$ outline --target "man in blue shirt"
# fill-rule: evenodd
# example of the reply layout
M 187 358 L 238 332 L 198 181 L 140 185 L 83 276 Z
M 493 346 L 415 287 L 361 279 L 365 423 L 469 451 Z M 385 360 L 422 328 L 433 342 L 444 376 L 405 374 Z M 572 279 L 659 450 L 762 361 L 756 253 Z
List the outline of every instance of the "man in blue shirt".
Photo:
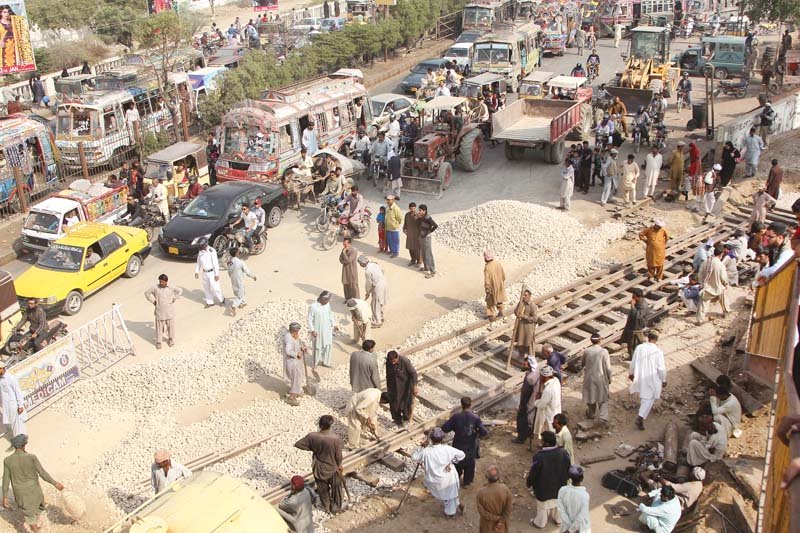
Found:
M 566 356 L 554 350 L 551 344 L 545 343 L 542 347 L 542 357 L 546 360 L 548 365 L 554 370 L 554 375 L 556 376 L 560 383 L 563 382 L 562 377 L 562 366 L 566 361 Z
M 463 482 L 462 486 L 466 487 L 474 480 L 475 461 L 479 456 L 479 438 L 487 436 L 488 432 L 484 426 L 479 416 L 471 411 L 471 398 L 462 396 L 461 401 L 462 411 L 453 415 L 442 427 L 443 432 L 455 432 L 452 444 L 453 447 L 465 453 L 465 458 L 455 465 L 459 476 L 463 475 Z

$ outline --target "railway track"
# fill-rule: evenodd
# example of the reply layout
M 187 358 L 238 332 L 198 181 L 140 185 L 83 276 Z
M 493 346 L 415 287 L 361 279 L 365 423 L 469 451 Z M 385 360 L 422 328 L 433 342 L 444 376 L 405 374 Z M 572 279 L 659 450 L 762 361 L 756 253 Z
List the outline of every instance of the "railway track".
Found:
M 666 279 L 659 282 L 647 279 L 643 252 L 611 267 L 595 272 L 557 290 L 537 297 L 538 315 L 536 334 L 536 343 L 548 342 L 571 359 L 589 346 L 592 333 L 599 332 L 604 346 L 618 341 L 625 323 L 632 287 L 642 287 L 657 319 L 680 303 L 674 292 L 664 290 L 669 280 L 680 274 L 685 263 L 691 263 L 698 244 L 710 238 L 717 242 L 729 238 L 737 228 L 746 229 L 749 213 L 737 210 L 732 214 L 726 214 L 713 226 L 702 226 L 670 241 L 666 254 L 665 271 Z M 467 394 L 473 399 L 473 410 L 480 412 L 500 403 L 519 390 L 524 374 L 515 368 L 506 369 L 506 359 L 514 322 L 513 318 L 492 323 L 487 320 L 478 321 L 460 329 L 404 350 L 404 356 L 434 349 L 439 345 L 469 334 L 470 338 L 417 366 L 420 381 L 418 401 L 435 412 L 434 416 L 424 419 L 415 415 L 413 422 L 406 427 L 387 432 L 375 441 L 346 455 L 343 461 L 344 473 L 352 473 L 380 459 L 386 455 L 417 443 L 426 431 L 441 424 L 460 409 L 458 398 Z M 262 497 L 276 504 L 290 492 L 289 484 L 269 489 Z M 786 213 L 776 212 L 771 218 L 785 221 Z M 312 481 L 312 476 L 308 473 L 305 480 Z

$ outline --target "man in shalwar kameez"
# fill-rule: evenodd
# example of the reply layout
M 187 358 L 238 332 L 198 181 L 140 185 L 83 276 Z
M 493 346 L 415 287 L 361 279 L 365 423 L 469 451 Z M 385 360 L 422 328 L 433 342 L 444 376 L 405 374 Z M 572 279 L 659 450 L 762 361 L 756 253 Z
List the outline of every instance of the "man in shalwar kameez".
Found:
M 750 220 L 750 224 L 757 222 L 764 224 L 765 222 L 768 210 L 772 209 L 777 202 L 777 200 L 768 193 L 765 188 L 759 188 L 753 195 L 753 205 Z
M 407 357 L 399 355 L 394 349 L 387 353 L 386 366 L 386 376 L 387 394 L 391 416 L 399 427 L 410 421 L 413 413 L 413 404 L 417 391 L 418 376 L 416 370 L 411 362 Z
M 276 509 L 281 516 L 295 533 L 314 533 L 314 527 L 312 514 L 314 505 L 318 498 L 316 492 L 309 487 L 305 487 L 305 482 L 302 476 L 296 475 L 291 478 L 291 493 L 283 499 Z
M 304 356 L 305 348 L 299 337 L 301 326 L 299 323 L 293 322 L 289 326 L 289 330 L 284 337 L 284 367 L 285 375 L 290 384 L 290 388 L 288 394 L 287 403 L 294 406 L 300 405 L 297 399 L 302 393 L 302 386 L 303 364 L 302 359 Z
M 376 388 L 368 388 L 353 394 L 345 408 L 344 414 L 347 418 L 348 424 L 347 429 L 348 441 L 348 445 L 351 450 L 358 449 L 361 445 L 361 435 L 363 431 L 368 430 L 377 437 L 377 411 L 382 392 Z
M 597 414 L 601 422 L 608 423 L 609 419 L 608 410 L 609 389 L 612 377 L 609 351 L 600 345 L 600 334 L 596 332 L 591 335 L 592 346 L 583 351 L 582 358 L 582 366 L 584 373 L 582 392 L 583 401 L 587 406 L 586 417 L 593 420 Z
M 353 324 L 353 335 L 352 333 L 353 342 L 359 345 L 369 337 L 370 328 L 372 320 L 372 311 L 368 302 L 357 298 L 346 299 L 346 307 L 351 313 L 351 317 Z
M 499 261 L 495 260 L 493 252 L 486 250 L 483 254 L 485 263 L 484 274 L 484 282 L 487 318 L 492 319 L 496 317 L 503 318 L 504 303 L 508 300 L 504 286 L 505 282 L 505 276 L 503 268 Z
M 713 462 L 722 459 L 727 449 L 728 441 L 728 436 L 724 427 L 720 423 L 714 422 L 712 418 L 707 415 L 703 415 L 700 419 L 700 432 L 691 432 L 688 439 L 686 460 L 689 465 L 694 467 L 703 465 L 708 462 Z
M 540 369 L 541 381 L 541 395 L 539 399 L 535 400 L 534 405 L 536 409 L 536 414 L 532 431 L 537 435 L 541 434 L 544 431 L 554 431 L 552 424 L 553 417 L 562 412 L 561 401 L 561 385 L 555 374 L 553 367 L 546 365 Z
M 665 229 L 665 222 L 659 219 L 655 219 L 651 227 L 646 228 L 639 233 L 639 239 L 645 243 L 646 247 L 646 261 L 648 273 L 648 279 L 652 278 L 656 281 L 660 281 L 663 277 L 663 269 L 665 261 L 666 244 L 670 236 Z
M 15 376 L 11 375 L 6 372 L 6 363 L 0 360 L 0 411 L 2 414 L 2 423 L 6 438 L 10 440 L 14 436 L 27 433 L 25 422 L 27 419 L 27 414 L 24 409 L 24 396 L 18 380 Z
M 656 400 L 660 398 L 662 388 L 666 386 L 667 377 L 663 351 L 655 343 L 658 339 L 658 333 L 651 329 L 647 335 L 647 341 L 638 345 L 633 355 L 629 368 L 629 380 L 633 382 L 630 388 L 630 393 L 638 393 L 640 397 L 640 406 L 636 423 L 639 430 L 644 430 L 644 421 L 649 414 Z
M 309 330 L 314 342 L 313 343 L 314 354 L 312 364 L 314 366 L 321 364 L 322 366 L 331 367 L 331 351 L 333 339 L 334 318 L 329 304 L 331 295 L 329 291 L 322 291 L 315 302 L 310 306 L 307 319 Z
M 464 506 L 459 501 L 459 495 L 460 483 L 458 474 L 454 465 L 465 458 L 464 452 L 448 445 L 442 443 L 445 435 L 441 428 L 435 427 L 429 434 L 430 444 L 424 443 L 422 448 L 417 449 L 412 455 L 412 459 L 421 464 L 424 472 L 424 485 L 430 492 L 432 496 L 444 504 L 444 514 L 451 519 L 455 517 L 457 511 L 463 512 Z
M 516 424 L 517 426 L 517 437 L 512 442 L 519 444 L 524 443 L 529 436 L 536 412 L 534 404 L 537 398 L 540 387 L 540 379 L 539 366 L 534 356 L 528 356 L 523 362 L 523 367 L 525 373 L 520 394 L 520 401 L 518 407 Z
M 372 324 L 372 328 L 379 328 L 383 324 L 384 312 L 385 307 L 388 301 L 388 285 L 382 268 L 375 262 L 370 260 L 366 256 L 362 255 L 358 257 L 358 264 L 362 266 L 365 270 L 365 301 L 371 298 Z
M 532 352 L 532 348 L 535 344 L 535 330 L 537 318 L 537 306 L 532 300 L 531 290 L 525 289 L 519 302 L 514 311 L 516 321 L 515 328 L 516 334 L 514 340 L 518 352 L 523 358 Z
M 696 317 L 697 324 L 702 324 L 705 319 L 705 315 L 708 304 L 718 301 L 722 311 L 722 316 L 725 317 L 728 311 L 727 300 L 727 287 L 729 283 L 726 266 L 722 262 L 722 258 L 724 254 L 724 247 L 718 243 L 714 248 L 713 255 L 708 258 L 701 267 L 698 278 L 703 288 L 700 293 Z
M 243 307 L 247 306 L 244 279 L 246 276 L 256 281 L 256 277 L 238 256 L 239 248 L 230 249 L 231 259 L 228 266 L 228 270 L 234 294 L 231 306 L 231 315 L 236 316 L 238 307 Z

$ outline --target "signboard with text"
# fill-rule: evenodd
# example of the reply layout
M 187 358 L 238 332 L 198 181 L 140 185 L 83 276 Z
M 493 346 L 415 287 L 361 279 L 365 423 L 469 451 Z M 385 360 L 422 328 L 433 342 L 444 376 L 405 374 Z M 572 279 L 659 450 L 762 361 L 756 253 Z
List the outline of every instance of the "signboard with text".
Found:
M 29 71 L 35 71 L 36 68 L 24 0 L 13 0 L 3 3 L 0 7 L 0 74 L 12 74 Z
M 80 378 L 80 367 L 74 348 L 70 342 L 56 342 L 11 368 L 10 372 L 18 379 L 24 396 L 24 409 L 29 413 L 55 396 Z
M 278 11 L 278 0 L 253 0 L 253 7 L 255 12 L 272 11 Z

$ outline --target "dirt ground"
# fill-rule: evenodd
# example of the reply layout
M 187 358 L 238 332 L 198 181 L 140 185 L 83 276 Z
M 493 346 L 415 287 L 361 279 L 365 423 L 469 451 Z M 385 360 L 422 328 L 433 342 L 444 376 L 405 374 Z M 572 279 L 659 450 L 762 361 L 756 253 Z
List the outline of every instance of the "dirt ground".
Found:
M 708 362 L 724 372 L 730 366 L 733 379 L 762 401 L 769 403 L 771 395 L 739 372 L 741 354 L 730 355 L 730 348 L 720 345 L 745 324 L 748 316 L 747 289 L 733 289 L 733 311 L 726 319 L 721 319 L 718 311 L 711 314 L 712 320 L 698 328 L 694 324 L 694 316 L 688 316 L 682 309 L 664 320 L 659 326 L 662 334 L 659 344 L 665 352 L 668 370 L 668 385 L 641 433 L 633 424 L 639 399 L 627 393 L 627 361 L 623 350 L 612 354 L 613 373 L 610 432 L 606 437 L 576 445 L 577 462 L 612 454 L 617 445 L 624 442 L 636 446 L 650 442 L 662 442 L 665 425 L 672 420 L 678 421 L 682 441 L 689 434 L 688 417 L 696 411 L 710 383 L 690 368 L 691 361 L 698 359 Z M 428 532 L 441 529 L 476 530 L 479 519 L 475 505 L 475 495 L 482 482 L 482 472 L 490 465 L 497 464 L 514 497 L 511 532 L 530 531 L 529 521 L 535 516 L 535 500 L 524 485 L 532 456 L 526 445 L 513 444 L 516 398 L 496 410 L 482 414 L 482 419 L 505 422 L 490 430 L 490 436 L 481 442 L 481 456 L 476 473 L 476 482 L 462 491 L 462 500 L 466 505 L 465 516 L 451 523 L 443 517 L 440 506 L 425 490 L 418 476 L 398 517 L 390 518 L 402 495 L 402 487 L 361 503 L 326 524 L 331 531 L 387 533 L 399 530 Z M 740 494 L 745 496 L 744 514 L 755 519 L 754 499 L 733 478 L 724 464 L 720 462 L 707 466 L 708 475 L 697 513 L 702 518 L 699 523 L 685 531 L 712 532 L 723 531 L 722 519 L 710 505 L 715 506 L 744 531 L 744 525 L 735 509 L 741 507 Z M 629 460 L 617 457 L 613 461 L 601 462 L 587 466 L 585 483 L 591 495 L 591 522 L 598 531 L 638 531 L 638 499 L 629 500 L 601 486 L 601 477 L 609 470 L 630 466 Z M 746 417 L 742 423 L 743 437 L 729 441 L 727 458 L 763 458 L 766 442 L 767 409 L 763 409 L 754 417 Z M 577 431 L 576 423 L 582 419 L 584 408 L 580 399 L 581 375 L 568 374 L 567 384 L 563 390 L 563 404 L 573 436 Z M 621 517 L 612 508 L 625 510 Z M 551 523 L 546 531 L 558 531 Z

